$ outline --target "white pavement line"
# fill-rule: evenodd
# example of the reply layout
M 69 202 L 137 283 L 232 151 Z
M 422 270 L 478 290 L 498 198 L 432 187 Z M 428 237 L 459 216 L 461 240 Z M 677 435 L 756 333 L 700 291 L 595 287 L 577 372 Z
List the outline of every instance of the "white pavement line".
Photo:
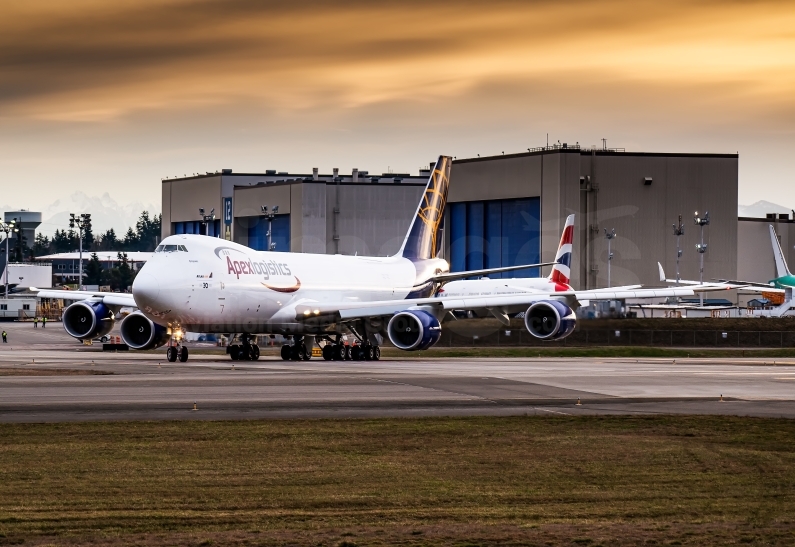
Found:
M 571 414 L 563 412 L 546 409 L 542 408 L 534 407 L 533 406 L 534 410 L 537 410 L 550 413 L 565 415 L 571 415 Z

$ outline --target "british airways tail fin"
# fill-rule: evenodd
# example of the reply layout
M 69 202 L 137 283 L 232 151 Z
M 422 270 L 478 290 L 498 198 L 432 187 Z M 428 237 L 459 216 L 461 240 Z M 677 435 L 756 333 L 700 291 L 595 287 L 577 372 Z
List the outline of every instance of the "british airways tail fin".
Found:
M 570 274 L 575 215 L 572 214 L 567 217 L 564 227 L 559 246 L 555 258 L 555 264 L 550 274 L 549 278 L 552 282 L 568 285 L 570 281 L 571 273 Z
M 398 255 L 411 259 L 431 259 L 439 256 L 443 242 L 442 237 L 442 227 L 447 199 L 450 177 L 452 158 L 447 156 L 440 156 L 432 172 L 405 239 Z
M 777 236 L 773 226 L 769 224 L 769 228 L 775 261 L 776 267 L 776 274 L 778 278 L 791 275 L 790 271 L 789 271 Z

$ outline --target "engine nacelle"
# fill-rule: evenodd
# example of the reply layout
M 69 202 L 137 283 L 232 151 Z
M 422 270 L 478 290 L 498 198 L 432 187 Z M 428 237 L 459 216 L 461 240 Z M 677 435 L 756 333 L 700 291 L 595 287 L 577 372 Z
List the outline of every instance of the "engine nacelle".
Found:
M 126 316 L 122 321 L 120 327 L 120 331 L 121 337 L 125 344 L 131 348 L 138 350 L 144 350 L 157 348 L 167 343 L 169 339 L 168 329 L 151 321 L 140 312 L 135 312 Z
M 524 321 L 527 329 L 534 337 L 544 340 L 556 340 L 563 339 L 574 331 L 576 324 L 576 318 L 572 309 L 561 302 L 552 300 L 534 302 L 525 313 Z
M 64 311 L 62 320 L 64 328 L 69 335 L 80 340 L 87 340 L 103 336 L 112 330 L 115 320 L 113 312 L 102 302 L 95 302 L 87 301 L 78 301 L 72 304 Z
M 387 326 L 387 333 L 390 340 L 398 349 L 409 351 L 424 350 L 434 345 L 439 339 L 441 335 L 441 326 L 438 320 L 430 313 L 420 310 L 409 310 L 398 313 L 392 317 Z

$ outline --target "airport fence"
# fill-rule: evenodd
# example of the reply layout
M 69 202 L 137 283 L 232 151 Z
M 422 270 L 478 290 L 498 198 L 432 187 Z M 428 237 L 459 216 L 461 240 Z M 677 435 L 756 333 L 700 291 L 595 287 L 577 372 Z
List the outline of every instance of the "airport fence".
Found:
M 443 330 L 441 338 L 436 346 L 443 347 L 545 346 L 583 347 L 590 346 L 637 346 L 668 347 L 785 348 L 795 347 L 795 331 L 741 331 L 699 330 L 625 330 L 589 329 L 577 330 L 565 339 L 559 341 L 549 342 L 537 339 L 524 329 L 511 328 L 489 333 L 471 334 L 456 333 L 450 329 Z

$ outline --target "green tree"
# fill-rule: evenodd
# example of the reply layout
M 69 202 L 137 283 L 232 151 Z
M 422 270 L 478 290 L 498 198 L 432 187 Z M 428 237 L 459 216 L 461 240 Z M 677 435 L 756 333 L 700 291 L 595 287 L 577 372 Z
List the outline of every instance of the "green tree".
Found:
M 118 261 L 115 267 L 111 270 L 110 283 L 111 287 L 116 290 L 126 291 L 132 284 L 135 277 L 135 273 L 130 266 L 126 252 L 118 252 L 117 257 Z
M 86 264 L 84 271 L 84 279 L 83 283 L 87 285 L 104 285 L 106 281 L 105 269 L 104 270 L 97 254 L 94 251 Z
M 22 262 L 27 255 L 29 250 L 27 246 L 27 241 L 21 231 L 18 231 L 13 241 L 14 245 L 9 258 L 11 262 Z
M 137 233 L 130 227 L 127 231 L 121 243 L 121 246 L 123 250 L 128 252 L 137 251 L 139 246 L 139 241 Z
M 114 229 L 110 228 L 98 238 L 98 250 L 105 251 L 111 251 L 118 250 L 120 245 Z
M 40 233 L 37 233 L 35 239 L 34 244 L 32 249 L 34 256 L 43 256 L 51 253 L 52 252 L 50 239 L 46 236 Z
M 84 227 L 83 232 L 83 251 L 89 251 L 93 249 L 95 244 L 95 240 L 91 224 L 90 223 Z
M 137 246 L 134 250 L 148 252 L 152 252 L 159 242 L 161 229 L 162 215 L 157 215 L 150 218 L 148 211 L 143 211 L 140 216 L 136 224 L 136 228 Z

